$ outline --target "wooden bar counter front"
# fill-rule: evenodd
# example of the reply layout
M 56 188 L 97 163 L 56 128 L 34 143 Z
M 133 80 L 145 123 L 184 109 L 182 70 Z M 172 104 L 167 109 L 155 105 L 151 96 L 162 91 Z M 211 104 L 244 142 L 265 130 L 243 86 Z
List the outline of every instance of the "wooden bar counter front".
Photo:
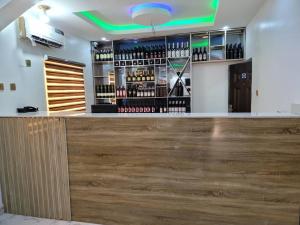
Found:
M 295 117 L 279 118 L 235 118 L 227 117 L 202 118 L 188 117 L 139 117 L 135 118 L 105 117 L 64 117 L 66 130 L 70 186 L 70 205 L 72 220 L 110 225 L 254 225 L 299 225 L 300 189 L 300 118 Z M 0 120 L 14 120 L 14 118 L 0 118 Z

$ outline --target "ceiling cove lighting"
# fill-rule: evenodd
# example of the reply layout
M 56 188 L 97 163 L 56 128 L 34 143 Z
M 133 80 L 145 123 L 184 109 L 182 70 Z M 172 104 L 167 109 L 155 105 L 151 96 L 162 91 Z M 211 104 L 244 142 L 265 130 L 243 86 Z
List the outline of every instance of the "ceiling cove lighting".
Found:
M 75 14 L 85 20 L 93 24 L 102 29 L 106 32 L 110 34 L 127 34 L 132 33 L 151 32 L 153 27 L 150 25 L 143 25 L 134 23 L 128 24 L 114 24 L 106 21 L 94 11 L 83 11 L 75 13 Z M 163 24 L 155 26 L 157 30 L 164 30 L 176 28 L 187 28 L 203 26 L 210 26 L 214 25 L 216 16 L 218 10 L 219 4 L 219 0 L 211 0 L 210 7 L 212 11 L 211 15 L 200 17 L 185 18 L 177 19 L 173 19 Z M 139 5 L 131 8 L 131 13 L 137 9 L 145 7 Z M 168 8 L 169 13 L 173 11 L 172 8 Z
M 148 26 L 155 26 L 163 24 L 169 21 L 170 21 L 171 17 L 172 8 L 169 6 L 165 4 L 159 3 L 143 3 L 145 4 L 140 4 L 135 6 L 131 8 L 131 16 L 134 23 L 143 25 Z

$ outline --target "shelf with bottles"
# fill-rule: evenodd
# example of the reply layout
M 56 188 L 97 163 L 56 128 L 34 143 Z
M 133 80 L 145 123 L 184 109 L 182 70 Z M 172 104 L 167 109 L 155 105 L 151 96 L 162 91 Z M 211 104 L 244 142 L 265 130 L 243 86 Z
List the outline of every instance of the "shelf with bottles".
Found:
M 186 58 L 190 57 L 190 35 L 182 34 L 184 35 L 178 35 L 168 36 L 167 39 L 167 57 L 170 59 L 182 58 Z
M 231 60 L 240 59 L 238 60 L 244 59 L 244 55 L 245 35 L 245 30 L 241 28 L 239 29 L 232 29 L 227 31 L 226 34 L 226 59 Z
M 132 99 L 127 99 L 120 101 L 117 103 L 118 107 L 118 112 L 121 113 L 167 113 L 168 111 L 167 100 L 165 99 L 138 99 L 140 100 Z
M 166 57 L 165 41 L 165 37 L 155 37 L 157 38 L 152 38 L 136 40 L 122 40 L 114 42 L 114 56 L 115 66 L 131 66 L 146 65 L 165 64 L 164 60 Z
M 102 41 L 92 41 L 91 44 L 92 50 L 92 54 L 93 58 L 92 60 L 94 64 L 105 64 L 112 63 L 113 61 L 113 52 L 112 43 L 111 41 L 107 42 Z
M 169 98 L 168 101 L 168 112 L 171 113 L 190 113 L 191 111 L 191 99 L 188 97 L 181 98 L 177 97 L 173 97 L 175 98 Z
M 128 70 L 127 72 L 126 79 L 126 83 L 155 83 L 155 77 L 154 70 L 153 68 L 149 69 L 148 67 L 145 71 L 145 68 L 139 68 L 135 70 Z
M 169 61 L 167 69 L 168 77 L 168 96 L 171 97 L 184 97 L 182 96 L 190 97 L 191 95 L 191 69 L 190 60 L 189 58 L 186 60 L 181 60 L 173 61 Z
M 165 65 L 166 63 L 166 59 L 164 58 L 154 58 L 156 59 L 152 59 L 134 60 L 129 60 L 115 61 L 114 64 L 115 67 L 145 67 L 150 66 Z
M 115 85 L 113 84 L 99 84 L 101 85 L 96 85 L 95 88 L 96 95 L 96 99 L 110 99 L 115 98 Z
M 193 34 L 191 36 L 192 56 L 192 62 L 205 62 L 209 60 L 209 32 L 203 32 L 199 33 Z

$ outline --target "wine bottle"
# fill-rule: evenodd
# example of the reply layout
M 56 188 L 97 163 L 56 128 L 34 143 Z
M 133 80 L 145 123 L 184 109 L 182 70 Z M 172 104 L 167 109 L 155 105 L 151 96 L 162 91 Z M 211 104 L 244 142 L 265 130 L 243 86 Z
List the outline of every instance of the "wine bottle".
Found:
M 195 50 L 195 60 L 196 62 L 199 61 L 199 52 L 197 47 Z
M 173 58 L 177 57 L 176 56 L 175 44 L 173 41 L 171 52 L 171 57 Z
M 180 49 L 179 42 L 177 42 L 176 46 L 175 57 L 178 58 L 180 57 Z
M 206 47 L 204 47 L 204 50 L 202 54 L 202 59 L 203 61 L 207 61 L 208 59 Z
M 168 43 L 167 56 L 169 58 L 173 57 L 172 56 L 171 49 L 171 45 L 172 44 Z
M 190 56 L 190 52 L 189 41 L 187 41 L 186 44 L 185 53 L 185 57 L 189 57 Z
M 180 57 L 184 57 L 185 55 L 185 53 L 184 42 L 181 42 L 180 55 Z

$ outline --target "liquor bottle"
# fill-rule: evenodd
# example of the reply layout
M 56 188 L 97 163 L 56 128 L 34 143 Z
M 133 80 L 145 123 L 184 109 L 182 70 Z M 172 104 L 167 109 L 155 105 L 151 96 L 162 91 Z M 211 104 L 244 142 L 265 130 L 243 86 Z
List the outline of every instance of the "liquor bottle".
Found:
M 233 47 L 233 59 L 237 59 L 238 57 L 238 53 L 237 44 L 234 44 Z
M 176 56 L 175 44 L 173 41 L 171 52 L 171 58 L 175 58 Z
M 244 57 L 244 51 L 242 47 L 242 45 L 243 44 L 239 43 L 238 48 L 238 53 L 239 59 L 245 58 Z
M 208 59 L 208 57 L 206 47 L 204 47 L 204 50 L 202 55 L 202 59 L 203 61 L 207 61 Z
M 122 58 L 121 53 L 120 49 L 118 49 L 117 54 L 117 60 L 121 60 L 121 56 Z
M 171 49 L 171 45 L 172 44 L 168 43 L 167 56 L 169 58 L 173 57 L 172 56 Z
M 180 49 L 179 42 L 177 42 L 175 54 L 175 57 L 178 58 L 180 57 Z
M 96 62 L 100 60 L 100 56 L 99 53 L 95 53 L 95 60 Z
M 140 56 L 141 54 L 141 59 L 144 59 L 145 53 L 145 48 L 143 47 L 141 47 L 141 51 Z
M 151 79 L 151 77 L 149 71 L 147 71 L 146 81 L 150 81 Z
M 152 70 L 151 73 L 150 80 L 153 81 L 155 80 L 154 70 Z
M 149 47 L 146 47 L 145 50 L 145 59 L 149 59 Z
M 185 57 L 189 57 L 190 56 L 190 52 L 189 41 L 187 41 L 186 44 L 185 53 Z
M 233 50 L 233 46 L 231 43 L 229 46 L 229 55 L 228 59 L 233 59 L 233 54 L 234 56 Z
M 198 61 L 203 61 L 203 56 L 202 47 L 199 48 L 198 57 Z
M 199 61 L 199 52 L 197 47 L 195 50 L 195 60 L 196 62 Z
M 166 58 L 166 50 L 164 45 L 162 45 L 162 58 Z
M 185 55 L 185 53 L 184 42 L 181 42 L 180 55 L 180 57 L 184 57 Z

